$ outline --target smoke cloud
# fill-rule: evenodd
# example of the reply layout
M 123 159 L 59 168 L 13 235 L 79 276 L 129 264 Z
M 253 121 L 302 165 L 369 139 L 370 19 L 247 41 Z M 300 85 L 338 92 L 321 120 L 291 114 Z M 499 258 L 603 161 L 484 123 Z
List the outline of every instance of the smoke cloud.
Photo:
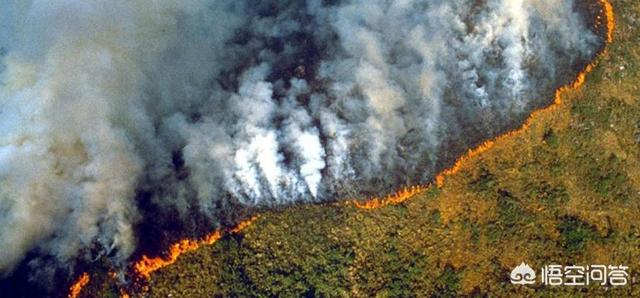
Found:
M 188 0 L 184 1 L 100 0 L 21 1 L 0 0 L 0 272 L 6 276 L 30 253 L 42 256 L 29 261 L 38 269 L 45 261 L 63 267 L 79 259 L 92 261 L 105 256 L 121 265 L 137 250 L 137 225 L 190 228 L 206 225 L 207 229 L 232 221 L 239 210 L 274 207 L 299 202 L 319 202 L 387 193 L 401 186 L 427 182 L 465 150 L 522 122 L 532 110 L 551 103 L 554 88 L 569 81 L 577 68 L 591 59 L 604 42 L 591 30 L 589 13 L 575 0 L 332 0 Z

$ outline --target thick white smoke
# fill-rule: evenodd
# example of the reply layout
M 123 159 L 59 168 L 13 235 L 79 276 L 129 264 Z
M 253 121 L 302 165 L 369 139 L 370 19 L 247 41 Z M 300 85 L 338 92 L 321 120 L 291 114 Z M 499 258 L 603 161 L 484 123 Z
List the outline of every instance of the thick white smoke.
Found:
M 107 255 L 116 262 L 126 260 L 136 249 L 135 225 L 140 222 L 180 223 L 186 227 L 205 220 L 210 226 L 229 219 L 237 208 L 266 207 L 296 202 L 321 201 L 378 194 L 404 185 L 425 182 L 467 148 L 518 124 L 534 109 L 550 102 L 553 90 L 594 54 L 602 42 L 588 27 L 585 14 L 572 0 L 339 0 L 333 1 L 311 0 L 187 0 L 183 1 L 137 0 L 0 0 L 0 273 L 8 274 L 30 251 L 66 264 L 80 256 L 88 260 Z

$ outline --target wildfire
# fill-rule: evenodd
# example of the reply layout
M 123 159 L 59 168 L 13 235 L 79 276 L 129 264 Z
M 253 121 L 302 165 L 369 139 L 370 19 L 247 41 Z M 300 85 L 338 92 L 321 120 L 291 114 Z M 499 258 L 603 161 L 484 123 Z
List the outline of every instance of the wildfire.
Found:
M 179 256 L 186 252 L 192 251 L 197 249 L 203 245 L 211 245 L 218 241 L 223 235 L 223 230 L 217 230 L 199 239 L 195 240 L 191 239 L 183 239 L 171 245 L 164 256 L 149 257 L 144 254 L 141 259 L 134 264 L 134 269 L 137 274 L 148 279 L 149 279 L 151 273 L 171 264 L 175 263 Z M 227 231 L 233 233 L 238 233 L 243 230 L 256 220 L 257 216 L 254 217 L 240 223 L 235 227 Z
M 545 113 L 558 108 L 562 103 L 562 94 L 567 91 L 577 89 L 583 85 L 585 81 L 586 75 L 592 71 L 596 64 L 598 59 L 594 59 L 594 61 L 589 64 L 579 73 L 574 81 L 567 85 L 563 86 L 556 90 L 553 104 L 545 108 L 535 111 L 531 114 L 520 128 L 505 133 L 490 140 L 485 141 L 477 147 L 469 150 L 467 153 L 458 158 L 452 167 L 446 169 L 436 176 L 435 181 L 435 185 L 440 189 L 444 184 L 445 178 L 459 172 L 463 165 L 469 160 L 494 147 L 497 142 L 520 134 L 529 128 L 533 122 L 540 114 Z M 365 201 L 352 201 L 357 208 L 368 209 L 374 209 L 401 203 L 415 195 L 429 188 L 430 184 L 425 186 L 417 186 L 406 188 L 394 194 L 388 196 L 383 199 L 375 198 Z M 613 35 L 615 27 L 615 17 L 613 7 L 609 0 L 599 0 L 602 6 L 601 14 L 598 18 L 596 25 L 599 26 L 602 18 L 606 19 L 607 28 L 606 37 L 606 45 L 610 44 L 613 40 Z M 600 54 L 600 56 L 606 54 L 606 48 Z
M 465 154 L 456 160 L 453 166 L 441 172 L 435 179 L 435 185 L 440 188 L 444 185 L 445 178 L 459 172 L 465 162 L 478 155 L 494 147 L 496 143 L 524 132 L 538 115 L 558 108 L 562 103 L 562 94 L 567 91 L 577 89 L 584 84 L 586 76 L 595 66 L 597 58 L 592 63 L 586 66 L 584 70 L 579 73 L 574 81 L 556 90 L 553 104 L 548 107 L 533 112 L 521 127 L 490 140 L 484 142 L 476 148 L 471 149 Z M 145 255 L 133 265 L 136 273 L 148 279 L 153 272 L 174 263 L 181 254 L 198 249 L 201 245 L 212 245 L 221 238 L 224 231 L 217 230 L 198 240 L 184 239 L 171 245 L 165 256 L 149 257 Z M 432 185 L 418 185 L 404 188 L 397 192 L 382 198 L 374 198 L 364 201 L 352 201 L 357 208 L 368 209 L 375 209 L 404 202 L 415 195 L 427 190 Z M 613 36 L 615 25 L 615 17 L 613 7 L 609 0 L 599 0 L 602 6 L 601 14 L 598 18 L 596 25 L 601 25 L 602 18 L 606 18 L 606 43 L 610 44 L 613 40 Z M 90 280 L 89 274 L 84 272 L 70 288 L 69 298 L 76 298 L 84 286 L 88 284 Z M 257 216 L 242 222 L 227 232 L 234 233 L 239 233 L 256 220 Z M 121 292 L 122 297 L 129 297 L 127 293 Z M 605 48 L 601 55 L 607 53 Z
M 90 277 L 88 273 L 86 272 L 85 272 L 71 285 L 68 296 L 70 298 L 77 298 L 79 295 L 83 287 L 87 285 L 90 281 Z

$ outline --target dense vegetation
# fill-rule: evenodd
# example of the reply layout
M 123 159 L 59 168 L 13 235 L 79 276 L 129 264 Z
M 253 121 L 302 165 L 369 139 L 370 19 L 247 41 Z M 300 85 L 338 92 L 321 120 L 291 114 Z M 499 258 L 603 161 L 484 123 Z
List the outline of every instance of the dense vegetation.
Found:
M 432 188 L 404 203 L 374 210 L 363 210 L 347 204 L 297 206 L 283 210 L 263 213 L 255 223 L 239 234 L 229 234 L 215 244 L 183 255 L 177 263 L 153 274 L 146 295 L 154 297 L 269 296 L 297 297 L 302 296 L 353 297 L 490 295 L 495 296 L 529 295 L 534 296 L 570 296 L 579 292 L 618 297 L 640 294 L 639 285 L 607 289 L 601 286 L 578 287 L 514 286 L 509 283 L 509 271 L 524 260 L 537 269 L 549 264 L 576 265 L 604 264 L 629 265 L 631 276 L 639 274 L 640 241 L 640 3 L 636 0 L 615 0 L 614 5 L 618 22 L 614 42 L 581 88 L 564 93 L 562 106 L 552 111 L 541 113 L 524 133 L 501 141 L 491 149 L 465 163 L 461 171 L 447 179 L 442 189 Z M 117 294 L 117 289 L 104 278 L 96 277 L 82 294 L 87 295 Z

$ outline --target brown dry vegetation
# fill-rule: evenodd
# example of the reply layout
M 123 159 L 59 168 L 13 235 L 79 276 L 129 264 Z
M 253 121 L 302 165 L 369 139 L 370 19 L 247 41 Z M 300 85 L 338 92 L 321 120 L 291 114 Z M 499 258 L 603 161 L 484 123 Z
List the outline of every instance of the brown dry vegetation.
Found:
M 442 189 L 433 188 L 401 204 L 374 210 L 364 210 L 343 204 L 297 206 L 286 210 L 262 213 L 258 220 L 241 234 L 227 235 L 215 244 L 185 254 L 173 265 L 156 272 L 151 276 L 149 292 L 139 295 L 155 297 L 268 296 L 352 296 L 356 297 L 419 296 L 571 296 L 581 293 L 619 297 L 640 294 L 640 284 L 606 290 L 601 286 L 577 287 L 514 286 L 509 283 L 509 271 L 524 260 L 536 268 L 549 264 L 626 264 L 640 282 L 640 0 L 614 0 L 617 22 L 614 42 L 581 88 L 563 94 L 563 104 L 557 109 L 540 114 L 524 133 L 502 140 L 491 149 L 466 162 L 460 172 L 448 177 Z M 118 295 L 115 287 L 95 272 L 97 276 L 82 294 L 92 296 Z

